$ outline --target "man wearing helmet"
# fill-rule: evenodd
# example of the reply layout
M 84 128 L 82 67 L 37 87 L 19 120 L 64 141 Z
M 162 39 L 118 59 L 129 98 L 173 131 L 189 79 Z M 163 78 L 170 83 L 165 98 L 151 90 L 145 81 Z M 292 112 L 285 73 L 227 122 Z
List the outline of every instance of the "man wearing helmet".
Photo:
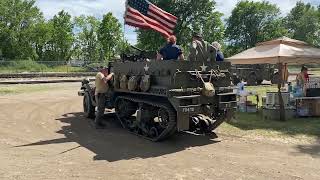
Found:
M 194 32 L 192 36 L 192 43 L 190 49 L 189 61 L 215 61 L 216 55 L 216 50 L 211 44 L 204 40 L 203 41 L 202 35 L 198 32 Z

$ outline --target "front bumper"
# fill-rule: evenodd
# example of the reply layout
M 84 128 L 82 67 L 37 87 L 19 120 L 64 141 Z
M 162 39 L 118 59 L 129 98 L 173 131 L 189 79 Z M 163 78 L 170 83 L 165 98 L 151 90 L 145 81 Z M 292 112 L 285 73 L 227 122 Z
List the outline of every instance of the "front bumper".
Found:
M 237 107 L 236 94 L 234 93 L 220 93 L 210 99 L 207 99 L 210 97 L 204 97 L 200 95 L 174 97 L 174 99 L 172 102 L 176 105 L 177 115 L 177 125 L 178 131 L 180 131 L 189 130 L 190 126 L 190 117 L 195 116 L 201 114 L 205 115 L 209 117 L 214 113 L 219 113 L 214 111 L 216 111 L 223 112 L 231 110 L 235 110 Z

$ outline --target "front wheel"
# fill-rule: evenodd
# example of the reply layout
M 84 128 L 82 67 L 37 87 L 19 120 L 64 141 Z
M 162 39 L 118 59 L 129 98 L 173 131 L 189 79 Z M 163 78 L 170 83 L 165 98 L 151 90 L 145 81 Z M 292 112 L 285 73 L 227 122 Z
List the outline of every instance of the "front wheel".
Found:
M 271 83 L 274 84 L 279 84 L 280 82 L 280 78 L 281 78 L 278 72 L 274 74 L 271 80 Z
M 257 84 L 257 78 L 255 74 L 250 74 L 248 77 L 247 81 L 247 85 L 250 86 L 256 86 Z
M 263 81 L 264 80 L 258 79 L 257 81 L 257 85 L 261 85 Z
M 240 78 L 236 76 L 233 76 L 232 81 L 234 86 L 235 85 L 236 85 L 241 82 Z
M 89 94 L 86 92 L 83 99 L 83 108 L 85 116 L 85 117 L 93 119 L 95 116 L 95 108 L 92 104 L 92 102 Z

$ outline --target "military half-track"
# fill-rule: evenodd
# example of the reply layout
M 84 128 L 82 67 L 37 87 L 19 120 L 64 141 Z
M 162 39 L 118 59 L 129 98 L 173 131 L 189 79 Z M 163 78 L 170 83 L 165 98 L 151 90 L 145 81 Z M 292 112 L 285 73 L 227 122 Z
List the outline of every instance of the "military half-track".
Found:
M 186 131 L 199 134 L 209 134 L 227 119 L 231 118 L 236 107 L 236 96 L 231 85 L 231 76 L 230 72 L 231 64 L 228 62 L 211 62 L 201 61 L 197 62 L 185 61 L 165 61 L 147 60 L 134 62 L 125 60 L 121 59 L 109 65 L 109 70 L 115 73 L 114 79 L 110 83 L 111 86 L 106 103 L 106 108 L 111 109 L 115 108 L 115 113 L 124 128 L 137 135 L 153 141 L 158 141 L 163 140 L 171 136 L 177 132 Z M 95 110 L 94 85 L 90 84 L 89 81 L 84 81 L 78 94 L 84 96 L 83 103 L 84 111 L 87 117 L 94 117 Z
M 263 81 L 264 80 L 271 81 L 272 84 L 276 84 L 278 81 L 278 74 L 276 71 L 275 65 L 269 64 L 248 64 L 246 65 L 232 65 L 233 81 L 235 85 L 242 81 L 243 80 L 248 83 L 246 84 L 251 86 L 260 85 Z

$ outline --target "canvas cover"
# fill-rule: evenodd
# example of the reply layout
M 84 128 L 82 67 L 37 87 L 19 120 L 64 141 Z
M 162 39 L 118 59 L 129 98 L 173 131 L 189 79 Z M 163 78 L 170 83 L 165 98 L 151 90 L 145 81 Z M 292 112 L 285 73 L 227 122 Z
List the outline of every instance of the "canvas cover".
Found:
M 233 64 L 261 64 L 265 63 L 272 64 L 282 63 L 293 64 L 315 64 L 313 63 L 320 64 L 320 49 L 313 47 L 302 41 L 292 39 L 285 37 L 278 39 L 261 43 L 258 43 L 256 47 L 247 50 L 225 59 Z

